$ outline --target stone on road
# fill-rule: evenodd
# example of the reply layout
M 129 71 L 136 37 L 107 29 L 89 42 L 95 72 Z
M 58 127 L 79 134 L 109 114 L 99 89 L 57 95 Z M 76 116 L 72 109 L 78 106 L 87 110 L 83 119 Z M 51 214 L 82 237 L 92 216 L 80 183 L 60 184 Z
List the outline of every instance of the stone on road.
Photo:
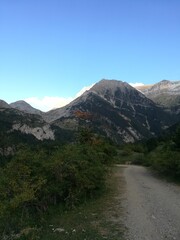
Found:
M 180 240 L 180 186 L 175 185 L 159 179 L 153 176 L 151 172 L 146 169 L 146 168 L 138 166 L 128 166 L 124 168 L 124 175 L 126 182 L 126 188 L 124 204 L 124 209 L 126 210 L 125 217 L 125 224 L 127 228 L 127 233 L 126 240 Z

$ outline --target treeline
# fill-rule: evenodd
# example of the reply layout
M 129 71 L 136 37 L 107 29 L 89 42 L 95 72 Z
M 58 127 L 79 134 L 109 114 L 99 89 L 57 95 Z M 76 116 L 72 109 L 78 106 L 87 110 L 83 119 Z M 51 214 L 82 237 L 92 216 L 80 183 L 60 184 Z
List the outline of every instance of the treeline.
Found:
M 117 162 L 133 164 L 137 164 L 151 167 L 155 170 L 161 174 L 174 179 L 180 181 L 180 123 L 171 128 L 158 138 L 152 138 L 144 142 L 140 142 L 133 144 L 127 144 L 120 147 L 119 153 L 117 158 Z
M 88 199 L 93 197 L 100 193 L 105 185 L 106 176 L 108 169 L 112 162 L 113 157 L 116 153 L 115 148 L 109 143 L 93 134 L 88 129 L 84 129 L 78 134 L 76 143 L 61 145 L 52 145 L 48 146 L 39 145 L 31 147 L 27 145 L 19 145 L 15 154 L 7 162 L 0 167 L 0 235 L 9 235 L 13 230 L 16 234 L 23 228 L 28 226 L 32 227 L 36 224 L 40 224 L 44 219 L 44 215 L 52 208 L 56 207 L 64 209 L 72 208 Z

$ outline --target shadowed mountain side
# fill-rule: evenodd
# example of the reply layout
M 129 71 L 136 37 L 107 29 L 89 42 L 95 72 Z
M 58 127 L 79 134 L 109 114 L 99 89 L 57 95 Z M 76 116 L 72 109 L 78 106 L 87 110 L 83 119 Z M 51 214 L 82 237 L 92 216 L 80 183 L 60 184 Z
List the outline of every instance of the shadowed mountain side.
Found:
M 144 95 L 128 84 L 124 82 L 113 80 L 103 80 L 96 84 L 88 91 L 65 107 L 47 112 L 45 118 L 47 121 L 52 122 L 57 126 L 67 129 L 76 129 L 80 126 L 88 126 L 92 128 L 96 131 L 108 137 L 117 142 L 131 142 L 159 134 L 163 128 L 164 129 L 176 121 L 170 113 L 159 107 L 152 101 L 144 96 Z

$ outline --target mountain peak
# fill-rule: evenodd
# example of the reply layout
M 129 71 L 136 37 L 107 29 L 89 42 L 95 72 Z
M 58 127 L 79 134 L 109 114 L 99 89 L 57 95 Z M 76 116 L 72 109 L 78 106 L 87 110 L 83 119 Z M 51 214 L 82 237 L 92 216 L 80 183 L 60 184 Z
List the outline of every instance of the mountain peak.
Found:
M 119 80 L 113 80 L 103 79 L 101 80 L 92 87 L 91 90 L 95 90 L 100 88 L 103 89 L 114 89 L 126 87 L 131 86 L 127 83 Z
M 169 108 L 173 108 L 177 113 L 178 114 L 180 110 L 180 81 L 173 81 L 167 80 L 163 80 L 158 83 L 155 84 L 151 87 L 147 89 L 141 89 L 141 90 L 145 95 L 147 97 L 154 101 L 156 103 Z
M 163 127 L 165 127 L 171 120 L 171 116 L 153 102 L 127 83 L 120 81 L 103 79 L 97 83 L 88 91 L 62 109 L 57 109 L 46 114 L 46 118 L 49 122 L 54 124 L 59 127 L 71 130 L 78 129 L 78 126 L 88 126 L 98 133 L 108 137 L 117 142 L 132 142 L 147 137 L 153 136 L 159 133 Z
M 163 79 L 165 80 L 160 81 L 159 84 L 167 84 L 172 82 L 169 80 Z
M 3 100 L 0 100 L 0 108 L 11 108 L 10 105 Z
M 34 108 L 29 104 L 23 100 L 19 100 L 19 101 L 14 102 L 10 104 L 11 107 L 27 113 L 34 114 L 42 115 L 40 114 L 43 113 L 39 110 Z
M 113 95 L 117 94 L 117 92 L 121 93 L 122 94 L 130 90 L 131 90 L 135 89 L 132 87 L 127 83 L 122 81 L 116 80 L 111 80 L 103 79 L 96 84 L 89 90 L 96 93 L 100 95 L 104 95 L 108 94 Z
M 180 81 L 173 81 L 167 80 L 164 80 L 160 81 L 161 82 L 155 84 L 150 88 L 145 91 L 144 92 L 148 94 L 160 94 L 164 93 L 177 94 L 179 95 L 180 91 Z
M 88 91 L 93 92 L 100 96 L 107 101 L 109 101 L 114 104 L 120 101 L 121 102 L 123 101 L 131 103 L 139 103 L 139 99 L 145 99 L 143 100 L 147 103 L 148 102 L 147 100 L 142 93 L 137 90 L 127 83 L 122 81 L 114 80 L 109 80 L 103 79 L 92 87 L 92 88 Z M 149 100 L 149 102 L 148 105 L 150 102 Z
M 17 105 L 21 106 L 25 106 L 28 107 L 26 106 L 30 107 L 30 104 L 29 104 L 23 100 L 19 100 L 10 104 L 12 106 L 19 106 Z

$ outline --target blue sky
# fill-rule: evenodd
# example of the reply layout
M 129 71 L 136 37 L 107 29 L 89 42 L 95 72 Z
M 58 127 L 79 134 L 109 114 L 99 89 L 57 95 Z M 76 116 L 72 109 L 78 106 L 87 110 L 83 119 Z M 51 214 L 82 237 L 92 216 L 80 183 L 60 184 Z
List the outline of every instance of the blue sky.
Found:
M 71 101 L 81 89 L 87 86 L 90 86 L 103 78 L 122 80 L 131 83 L 140 82 L 146 84 L 151 84 L 159 81 L 163 79 L 176 80 L 180 79 L 180 0 L 145 0 L 33 0 L 29 1 L 23 0 L 0 0 L 0 78 L 1 94 L 0 98 L 8 102 L 12 102 L 21 99 L 28 99 L 31 104 L 42 109 L 47 110 L 53 106 L 48 105 L 51 101 L 59 104 L 63 101 Z

